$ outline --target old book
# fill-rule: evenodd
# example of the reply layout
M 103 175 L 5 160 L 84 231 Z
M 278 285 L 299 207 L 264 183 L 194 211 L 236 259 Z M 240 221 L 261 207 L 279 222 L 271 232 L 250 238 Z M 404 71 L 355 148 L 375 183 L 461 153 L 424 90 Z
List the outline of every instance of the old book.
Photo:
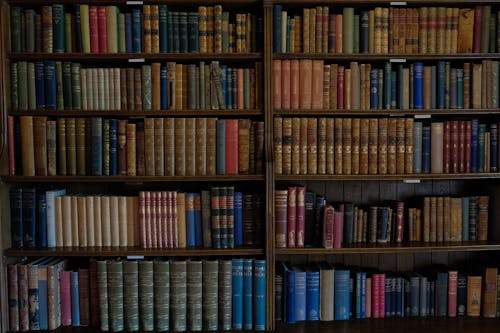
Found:
M 206 165 L 207 175 L 216 175 L 216 124 L 217 118 L 207 118 L 207 142 Z
M 33 116 L 20 116 L 21 142 L 22 166 L 24 176 L 35 176 L 35 159 L 34 146 L 33 123 Z
M 172 328 L 175 331 L 183 331 L 187 329 L 187 311 L 186 307 L 187 291 L 187 265 L 186 261 L 170 261 L 170 276 L 171 290 L 170 288 L 171 305 L 170 309 Z
M 342 121 L 342 174 L 351 174 L 351 162 L 352 164 L 351 158 L 352 128 L 352 119 L 348 118 L 343 118 Z
M 186 176 L 194 176 L 196 173 L 196 118 L 186 118 L 185 123 L 185 160 Z
M 207 175 L 207 118 L 196 118 L 196 125 L 195 134 L 196 138 L 195 147 L 195 160 L 196 170 L 195 175 Z
M 250 149 L 249 145 L 250 141 L 250 127 L 251 123 L 249 119 L 239 119 L 238 122 L 238 155 L 237 153 L 238 159 L 238 174 L 249 174 L 250 154 Z
M 154 303 L 153 299 L 154 291 L 154 270 L 153 261 L 149 260 L 143 260 L 139 261 L 138 268 L 139 274 L 138 278 L 139 294 L 139 311 L 140 315 L 139 322 L 139 326 L 141 330 L 149 331 L 153 330 L 154 326 Z
M 378 174 L 378 122 L 379 120 L 375 118 L 371 118 L 369 121 L 368 140 L 368 174 Z
M 443 149 L 444 127 L 442 122 L 435 122 L 431 124 L 431 172 L 434 173 L 443 173 Z
M 291 145 L 292 153 L 291 160 L 292 164 L 291 169 L 291 174 L 294 175 L 300 174 L 300 154 L 301 142 L 300 137 L 301 131 L 300 133 L 301 127 L 300 129 L 301 123 L 301 118 L 295 116 L 292 120 L 292 130 Z
M 342 137 L 343 133 L 343 118 L 335 118 L 334 123 L 334 145 L 335 153 L 334 162 L 335 174 L 342 174 L 343 170 L 343 141 Z
M 275 243 L 276 247 L 281 248 L 287 246 L 287 225 L 288 191 L 286 190 L 276 190 L 275 193 L 275 229 Z
M 378 122 L 378 174 L 387 174 L 388 170 L 388 124 L 389 118 L 381 118 Z
M 186 306 L 187 328 L 193 331 L 197 331 L 202 329 L 202 286 L 203 276 L 202 261 L 198 260 L 186 260 L 186 276 L 187 298 Z
M 47 174 L 47 117 L 33 117 L 33 142 L 38 144 L 36 146 L 34 159 L 35 167 L 35 174 L 41 176 L 46 176 Z
M 136 124 L 128 123 L 126 129 L 126 136 L 127 154 L 126 152 L 127 160 L 127 176 L 137 176 L 137 172 L 136 165 L 137 167 L 136 144 Z
M 317 170 L 318 174 L 326 174 L 326 133 L 327 135 L 326 128 L 326 118 L 322 117 L 318 119 L 317 126 Z
M 311 109 L 312 101 L 312 88 L 313 76 L 312 78 L 313 70 L 313 61 L 306 59 L 301 59 L 299 65 L 299 75 L 300 79 L 299 90 L 300 101 L 299 105 L 301 109 Z
M 139 330 L 139 265 L 138 261 L 127 260 L 123 262 L 123 285 L 127 287 L 124 288 L 123 294 L 124 326 L 124 330 L 135 331 Z M 160 286 L 168 285 L 168 281 L 163 280 L 155 275 L 155 280 L 158 279 L 164 283 Z M 158 297 L 158 300 L 162 300 L 162 297 Z M 157 306 L 160 312 L 161 306 Z M 158 327 L 162 327 L 160 324 Z
M 334 166 L 335 147 L 334 142 L 334 119 L 332 118 L 326 118 L 326 173 L 329 174 L 334 174 L 335 171 Z M 359 144 L 358 147 L 359 149 Z
M 487 267 L 485 270 L 484 283 L 482 299 L 482 316 L 486 318 L 495 318 L 497 311 L 497 281 L 498 269 L 495 267 Z
M 413 174 L 413 153 L 414 149 L 413 126 L 414 122 L 412 118 L 405 118 L 405 138 L 404 142 L 405 144 L 404 167 L 404 172 L 407 174 Z
M 476 317 L 480 316 L 481 308 L 482 292 L 482 276 L 474 275 L 467 275 L 467 316 Z
M 186 118 L 175 118 L 174 123 L 175 121 L 175 174 L 181 176 L 186 176 L 186 160 L 185 156 L 186 152 L 185 134 L 186 124 Z
M 318 124 L 317 118 L 308 118 L 307 141 L 307 156 L 308 174 L 317 174 L 318 170 L 317 158 L 318 140 L 317 136 L 318 134 Z

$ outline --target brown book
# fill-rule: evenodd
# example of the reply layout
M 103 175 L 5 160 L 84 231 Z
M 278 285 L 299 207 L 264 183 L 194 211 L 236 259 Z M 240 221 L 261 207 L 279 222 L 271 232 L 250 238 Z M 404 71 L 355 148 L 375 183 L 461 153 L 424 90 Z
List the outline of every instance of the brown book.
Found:
M 432 242 L 436 242 L 437 240 L 437 197 L 430 197 L 430 205 L 429 212 L 430 220 L 429 241 Z
M 396 146 L 397 139 L 396 135 L 397 127 L 397 118 L 389 118 L 388 123 L 387 149 L 387 170 L 388 174 L 397 174 L 396 161 L 396 154 L 397 144 Z
M 250 121 L 249 138 L 249 164 L 248 173 L 251 174 L 261 173 L 262 163 L 262 161 L 259 162 L 259 170 L 260 171 L 256 172 L 256 139 L 257 133 L 256 135 L 258 125 L 256 121 Z M 261 154 L 261 152 L 258 153 Z M 260 155 L 259 158 L 260 160 Z
M 451 198 L 451 241 L 457 242 L 462 241 L 462 198 Z
M 57 125 L 55 120 L 48 120 L 47 123 L 47 163 L 47 175 L 52 176 L 57 175 Z
M 77 171 L 76 162 L 76 127 L 75 118 L 66 118 L 66 146 L 67 168 L 67 175 L 76 175 L 76 169 Z
M 155 128 L 155 118 L 144 118 L 144 134 L 145 168 L 145 176 L 155 176 L 155 132 L 154 134 Z
M 287 110 L 291 108 L 291 61 L 286 59 L 281 61 L 281 65 L 276 64 L 274 69 L 278 72 L 273 75 L 273 79 L 277 79 L 275 93 L 276 89 L 280 89 L 280 95 L 274 95 L 273 98 L 278 99 L 281 97 L 281 101 L 275 101 L 280 104 L 275 104 L 275 108 Z M 280 82 L 281 80 L 281 87 L 276 87 Z M 281 78 L 276 78 L 278 74 Z M 278 60 L 274 62 L 280 62 Z
M 367 118 L 360 118 L 360 136 L 359 143 L 360 149 L 359 147 L 360 152 L 359 161 L 359 173 L 365 175 L 369 173 L 369 134 L 370 120 Z
M 159 176 L 164 176 L 164 118 L 154 118 L 153 124 L 154 128 L 153 134 L 154 146 L 153 144 L 154 171 L 154 175 Z
M 311 109 L 323 109 L 323 88 L 324 60 L 313 60 L 312 66 L 312 84 L 308 88 L 306 85 L 305 89 L 311 89 Z
M 185 160 L 186 176 L 194 176 L 196 173 L 196 165 L 195 167 L 196 159 L 196 118 L 189 117 L 191 118 L 186 118 L 185 125 Z
M 300 60 L 296 59 L 291 60 L 290 73 L 290 86 L 289 84 L 290 90 L 290 109 L 299 109 L 300 97 L 300 80 L 299 76 L 300 72 Z M 277 76 L 272 76 L 275 77 Z
M 378 123 L 380 121 L 376 118 L 371 118 L 369 122 L 368 143 L 369 170 L 369 174 L 378 174 Z
M 312 175 L 317 174 L 318 170 L 317 156 L 318 144 L 318 137 L 317 139 L 318 131 L 318 123 L 317 118 L 308 118 L 307 141 L 307 145 L 308 149 L 307 150 L 308 155 L 307 156 L 308 174 Z
M 431 124 L 431 173 L 443 173 L 443 151 L 444 127 L 442 122 L 435 122 Z
M 467 109 L 471 107 L 470 88 L 471 90 L 471 64 L 469 63 L 464 63 L 463 68 L 464 72 L 463 79 L 463 96 L 464 108 Z
M 347 175 L 351 174 L 351 158 L 352 128 L 352 118 L 343 118 L 342 123 L 342 174 L 347 174 Z
M 437 32 L 436 27 L 437 29 L 437 22 L 438 16 L 437 11 L 437 7 L 429 7 L 428 26 L 427 41 L 428 53 L 433 54 L 437 52 L 436 50 Z
M 21 116 L 20 119 L 21 144 L 22 167 L 24 176 L 35 176 L 35 160 L 34 143 L 34 139 L 33 116 Z
M 405 121 L 405 147 L 404 166 L 405 164 L 404 170 L 406 174 L 412 174 L 413 172 L 413 144 L 414 146 L 413 139 L 413 124 L 414 122 L 412 118 L 406 118 Z
M 161 64 L 159 63 L 152 63 L 151 66 L 151 110 L 155 111 L 156 110 L 160 110 L 161 91 L 160 82 L 160 70 Z M 154 7 L 158 7 L 156 6 L 151 6 Z
M 452 218 L 451 201 L 451 197 L 447 196 L 446 196 L 444 197 L 443 198 L 443 241 L 446 242 L 450 242 L 451 240 L 452 227 L 452 223 L 451 216 Z
M 444 53 L 449 54 L 451 53 L 452 33 L 452 28 L 453 12 L 453 8 L 449 7 L 446 7 L 445 12 L 445 30 Z
M 282 133 L 282 173 L 287 175 L 291 175 L 291 151 L 292 129 L 292 118 L 283 118 Z
M 249 146 L 250 138 L 250 129 L 251 121 L 248 119 L 239 119 L 238 122 L 238 174 L 249 174 L 249 158 L 250 158 L 249 154 L 250 150 Z
M 176 236 L 177 236 L 178 243 L 178 248 L 186 248 L 186 227 L 185 204 L 185 193 L 177 192 L 177 202 L 176 200 L 177 206 L 177 235 L 175 235 L 174 233 L 174 240 Z
M 207 149 L 207 118 L 202 117 L 200 118 L 196 118 L 196 133 L 195 131 L 196 139 L 195 147 L 196 153 L 195 159 L 196 169 L 196 175 L 201 176 L 206 174 L 206 167 L 207 163 L 206 159 Z
M 418 51 L 423 54 L 427 54 L 427 39 L 428 23 L 428 19 L 429 11 L 428 7 L 420 7 L 419 10 L 419 25 L 418 34 L 419 32 L 418 39 Z
M 468 275 L 467 278 L 467 316 L 472 317 L 476 317 L 480 316 L 481 309 L 481 305 L 482 297 L 481 299 L 482 289 L 482 277 L 474 275 Z
M 360 122 L 361 118 L 353 118 L 351 126 L 352 126 L 351 143 L 351 174 L 359 174 L 360 166 Z
M 497 311 L 497 282 L 498 268 L 494 267 L 487 267 L 485 270 L 484 283 L 482 301 L 483 299 L 482 308 L 482 316 L 486 318 L 495 318 Z
M 443 219 L 445 218 L 444 215 L 444 197 L 441 196 L 436 198 L 436 241 L 439 242 L 443 242 L 444 240 L 444 223 Z M 432 200 L 431 202 L 431 210 L 432 208 Z
M 351 101 L 352 103 L 351 94 L 351 87 L 352 89 L 351 82 L 351 70 L 347 68 L 344 71 L 344 94 L 343 98 L 344 102 L 344 109 L 349 110 L 352 108 Z
M 183 108 L 183 64 L 177 63 L 175 63 L 175 78 L 174 89 L 175 97 L 174 95 L 175 105 L 172 107 L 176 110 L 182 110 Z
M 304 117 L 300 118 L 300 140 L 299 138 L 300 146 L 299 151 L 300 157 L 300 161 L 299 165 L 300 169 L 300 174 L 307 174 L 308 156 L 308 147 L 307 143 L 308 127 L 308 118 Z
M 342 140 L 343 132 L 343 118 L 334 118 L 334 141 L 335 153 L 334 162 L 335 170 L 335 174 L 342 174 L 343 170 L 343 138 Z
M 472 66 L 472 86 L 471 107 L 474 108 L 481 108 L 482 106 L 482 94 L 483 90 L 482 83 L 482 73 L 483 69 L 482 68 L 482 64 L 473 63 Z
M 67 170 L 66 166 L 67 162 L 66 157 L 66 118 L 59 117 L 57 120 L 57 174 L 63 176 L 67 175 Z M 23 166 L 24 168 L 24 162 Z M 24 161 L 24 157 L 23 160 Z
M 279 175 L 283 173 L 282 160 L 282 130 L 283 118 L 279 117 L 275 117 L 274 119 L 273 134 L 274 138 L 273 139 L 274 147 L 273 152 L 274 150 L 274 157 L 275 173 Z
M 488 241 L 488 216 L 489 196 L 479 196 L 477 202 L 478 207 L 477 226 L 477 241 Z
M 361 101 L 360 94 L 361 96 L 360 87 L 360 70 L 358 62 L 351 62 L 350 65 L 351 78 L 350 83 L 350 90 L 347 86 L 348 82 L 346 80 L 345 88 L 347 88 L 347 91 L 350 91 L 350 100 L 351 98 L 350 104 L 352 110 L 360 110 L 360 99 Z
M 47 117 L 40 116 L 38 117 L 33 117 L 33 139 L 36 146 L 34 149 L 35 157 L 34 155 L 35 170 L 35 174 L 39 176 L 47 176 Z
M 142 77 L 141 68 L 134 68 L 134 106 L 135 110 L 142 110 Z
M 118 157 L 118 173 L 121 175 L 127 175 L 127 146 L 126 148 L 127 142 L 127 129 L 128 119 L 120 119 L 118 122 L 118 149 L 117 153 Z
M 86 175 L 86 141 L 85 137 L 86 133 L 86 118 L 76 118 L 76 159 L 77 175 L 82 176 Z
M 458 53 L 472 53 L 473 49 L 473 43 L 474 21 L 474 8 L 460 8 L 458 18 Z
M 145 139 L 144 126 L 144 122 L 141 121 L 136 124 L 136 160 L 137 162 L 136 167 L 136 171 L 138 176 L 144 176 L 145 174 Z
M 440 54 L 445 53 L 446 27 L 446 8 L 444 7 L 439 7 L 437 8 L 436 31 L 436 53 Z
M 300 129 L 301 123 L 301 118 L 295 117 L 292 120 L 292 143 L 291 141 L 292 149 L 292 158 L 291 156 L 292 164 L 292 169 L 291 171 L 292 175 L 296 175 L 300 174 L 300 161 L 301 163 L 300 156 L 301 140 L 300 136 L 301 132 L 300 133 L 301 127 Z
M 90 303 L 89 280 L 89 269 L 83 268 L 78 268 L 78 287 L 80 315 L 80 322 L 81 326 L 88 326 L 90 323 Z
M 330 108 L 332 109 L 336 109 L 337 107 L 337 96 L 338 82 L 337 78 L 338 70 L 338 64 L 331 64 L 330 71 Z
M 312 98 L 313 68 L 313 61 L 309 59 L 301 59 L 299 63 L 299 78 L 300 76 L 299 92 L 300 100 L 299 105 L 301 109 L 311 109 L 312 102 Z
M 388 118 L 380 118 L 378 122 L 378 174 L 387 174 L 388 170 Z
M 175 176 L 175 129 L 174 118 L 169 117 L 164 119 L 164 148 L 165 156 L 164 167 L 166 176 Z
M 331 65 L 326 63 L 323 67 L 323 109 L 330 109 L 330 83 L 331 75 L 330 73 L 331 69 Z
M 127 155 L 126 153 L 127 159 L 127 176 L 137 176 L 137 168 L 136 145 L 136 124 L 128 123 L 126 129 L 126 135 Z
M 175 121 L 175 175 L 182 176 L 186 176 L 186 160 L 185 156 L 186 150 L 185 142 L 186 118 L 175 118 L 174 123 Z
M 334 165 L 334 155 L 335 150 L 334 139 L 334 118 L 326 118 L 326 173 L 329 174 L 334 174 L 335 170 Z
M 405 174 L 405 149 L 406 151 L 405 142 L 405 118 L 399 118 L 396 122 L 396 174 Z
M 310 9 L 306 8 L 303 9 L 303 13 L 302 38 L 302 47 L 303 45 L 302 52 L 305 53 L 311 53 L 310 50 L 309 36 L 310 22 Z
M 121 110 L 126 110 L 128 109 L 127 100 L 128 102 L 127 85 L 127 68 L 120 68 L 119 71 L 119 78 L 120 104 L 116 106 Z M 84 81 L 82 76 L 82 88 L 85 86 Z M 84 99 L 82 95 L 82 103 Z M 83 70 L 80 71 L 83 73 Z M 83 91 L 82 94 L 83 96 Z
M 317 133 L 317 174 L 326 174 L 326 159 L 327 161 L 326 152 L 326 118 L 322 117 L 318 119 L 317 128 L 318 126 Z

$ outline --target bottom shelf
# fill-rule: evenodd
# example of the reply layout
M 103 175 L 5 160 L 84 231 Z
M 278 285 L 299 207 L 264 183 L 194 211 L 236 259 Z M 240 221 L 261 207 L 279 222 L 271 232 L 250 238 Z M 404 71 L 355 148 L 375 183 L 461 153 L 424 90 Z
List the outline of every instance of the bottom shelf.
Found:
M 500 330 L 500 318 L 484 318 L 480 317 L 476 318 L 464 317 L 457 318 L 439 317 L 428 317 L 424 318 L 405 318 L 371 319 L 325 322 L 304 322 L 296 324 L 288 324 L 276 323 L 276 333 L 383 333 L 444 333 L 448 332 L 461 333 L 498 333 Z

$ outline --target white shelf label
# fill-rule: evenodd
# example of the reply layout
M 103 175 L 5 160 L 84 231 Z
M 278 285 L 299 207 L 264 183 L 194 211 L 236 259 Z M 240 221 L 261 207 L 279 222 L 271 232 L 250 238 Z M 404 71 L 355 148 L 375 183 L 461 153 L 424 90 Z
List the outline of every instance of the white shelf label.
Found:
M 417 119 L 427 119 L 431 118 L 431 115 L 429 114 L 424 114 L 420 115 L 415 115 L 414 118 Z
M 126 1 L 126 5 L 143 5 L 143 1 Z
M 411 184 L 417 184 L 421 182 L 420 179 L 406 179 L 402 181 L 404 182 L 402 183 Z
M 407 2 L 405 1 L 394 1 L 389 3 L 391 4 L 389 5 L 394 6 L 406 6 L 407 4 Z
M 405 115 L 401 113 L 399 114 L 389 114 L 389 117 L 401 117 Z
M 131 260 L 140 260 L 144 259 L 144 256 L 142 255 L 131 255 L 126 257 L 128 258 L 126 259 Z
M 389 61 L 392 63 L 406 63 L 406 59 L 404 58 L 391 58 Z
M 127 60 L 129 61 L 127 62 L 132 63 L 143 63 L 145 62 L 145 58 L 132 58 Z

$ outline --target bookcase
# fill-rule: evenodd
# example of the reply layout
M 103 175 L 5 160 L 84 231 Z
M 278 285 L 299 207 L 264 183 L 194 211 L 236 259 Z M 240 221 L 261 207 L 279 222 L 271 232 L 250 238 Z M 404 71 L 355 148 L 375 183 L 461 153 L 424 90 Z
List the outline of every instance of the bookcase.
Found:
M 293 331 L 427 331 L 496 332 L 499 318 L 435 316 L 427 314 L 381 318 L 361 319 L 353 308 L 350 320 L 293 321 L 285 319 L 286 269 L 306 272 L 327 262 L 338 271 L 347 270 L 356 286 L 356 273 L 406 278 L 417 272 L 431 281 L 440 270 L 462 270 L 484 277 L 484 267 L 497 267 L 500 247 L 498 172 L 498 92 L 499 41 L 481 41 L 471 21 L 478 7 L 490 9 L 490 24 L 480 26 L 498 38 L 500 34 L 500 8 L 495 0 L 462 1 L 438 0 L 381 1 L 253 0 L 196 0 L 148 1 L 91 0 L 85 2 L 90 26 L 87 46 L 76 39 L 78 25 L 60 26 L 54 20 L 54 14 L 69 14 L 70 21 L 77 19 L 73 1 L 2 0 L 1 4 L 0 89 L 2 93 L 1 218 L 0 299 L 2 332 L 13 331 L 9 323 L 8 265 L 23 257 L 34 259 L 41 257 L 68 259 L 70 269 L 90 268 L 89 257 L 107 265 L 109 293 L 114 292 L 109 283 L 116 262 L 153 262 L 154 258 L 169 259 L 171 264 L 187 260 L 206 263 L 243 259 L 265 260 L 265 291 L 254 307 L 253 323 L 259 304 L 265 304 L 264 327 L 250 327 L 246 330 Z M 12 221 L 18 217 L 11 206 L 13 196 L 34 188 L 41 192 L 65 189 L 71 207 L 78 207 L 78 201 L 120 203 L 108 213 L 126 224 L 109 224 L 120 232 L 99 239 L 86 229 L 85 241 L 55 219 L 62 236 L 53 237 L 56 247 L 16 246 L 11 238 Z M 202 192 L 212 205 L 219 189 L 251 195 L 248 214 L 242 220 L 240 239 L 234 247 L 216 248 L 215 243 L 234 234 L 215 229 L 209 206 L 209 236 L 186 226 L 184 245 L 154 236 L 161 233 L 141 220 L 141 199 L 160 212 L 163 192 L 167 211 L 169 196 Z M 212 25 L 213 52 L 203 52 L 202 7 L 215 16 L 221 5 L 220 28 Z M 418 19 L 423 7 L 435 12 L 434 50 L 429 46 Z M 53 22 L 32 22 L 34 31 L 49 29 L 54 38 L 44 32 L 28 37 L 26 9 L 34 9 L 32 19 L 50 7 Z M 186 35 L 161 35 L 172 28 L 161 26 L 166 6 Z M 98 325 L 60 327 L 56 330 L 90 332 L 119 329 L 115 322 L 104 328 Z M 483 138 L 475 147 L 483 151 L 471 160 L 467 144 L 467 128 Z M 57 143 L 65 141 L 65 158 L 58 150 L 49 152 L 49 131 Z M 249 143 L 229 147 L 227 138 L 218 138 L 219 126 L 224 126 L 224 134 Z M 178 170 L 175 151 L 184 145 L 184 167 Z M 12 15 L 19 15 L 20 29 L 12 39 Z M 69 214 L 73 229 L 80 231 L 78 222 L 90 220 Z M 467 233 L 463 224 L 472 209 L 474 226 Z M 101 16 L 118 20 L 101 29 Z M 186 330 L 173 325 L 173 304 L 170 304 L 170 330 Z M 109 140 L 95 138 L 97 132 L 108 130 Z M 360 225 L 347 225 L 348 210 Z M 39 140 L 47 141 L 46 153 L 40 155 Z M 58 137 L 62 128 L 74 141 Z M 162 137 L 156 138 L 151 130 L 161 129 Z M 434 222 L 424 219 L 426 213 L 437 217 Z M 307 35 L 301 30 L 308 14 Z M 182 82 L 167 76 L 176 71 Z M 192 20 L 190 13 L 197 13 L 200 24 Z M 249 160 L 230 159 L 237 153 Z M 26 149 L 25 142 L 33 142 L 34 150 Z M 75 72 L 82 85 L 74 86 Z M 53 49 L 44 49 L 48 37 Z M 209 158 L 209 141 L 215 146 Z M 76 33 L 70 36 L 64 34 L 65 28 Z M 143 144 L 144 152 L 131 147 Z M 133 151 L 135 160 L 124 158 Z M 29 163 L 20 155 L 33 156 Z M 400 233 L 396 230 L 400 211 Z M 109 31 L 104 39 L 100 29 Z M 425 38 L 427 50 L 420 49 Z M 316 208 L 319 197 L 324 203 Z

